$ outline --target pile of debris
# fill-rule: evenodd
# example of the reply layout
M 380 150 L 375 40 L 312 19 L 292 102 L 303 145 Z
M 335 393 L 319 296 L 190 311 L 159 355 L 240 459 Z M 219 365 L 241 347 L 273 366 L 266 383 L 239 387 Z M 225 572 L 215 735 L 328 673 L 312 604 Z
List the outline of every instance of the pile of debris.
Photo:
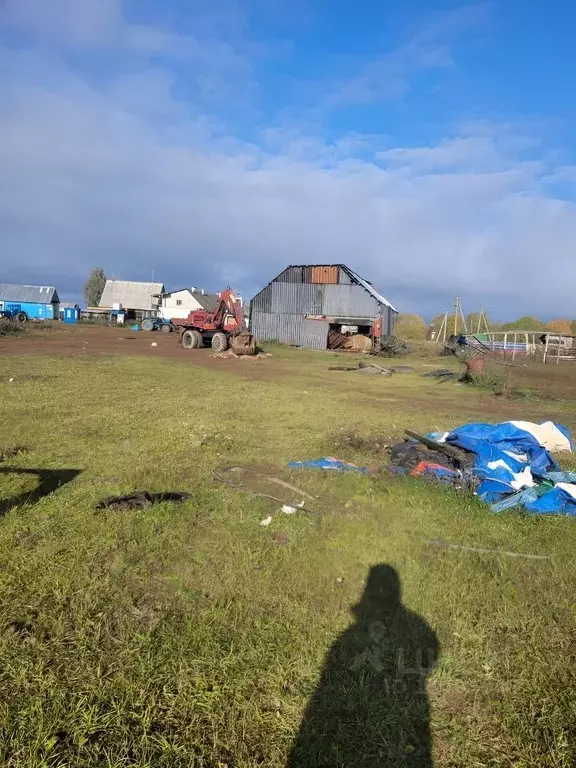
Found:
M 375 364 L 376 363 L 368 363 L 361 361 L 355 366 L 333 366 L 329 367 L 329 370 L 334 371 L 351 371 L 364 374 L 386 376 L 392 375 L 393 371 Z
M 209 355 L 213 358 L 221 358 L 226 359 L 230 358 L 249 359 L 251 360 L 272 357 L 272 353 L 267 353 L 260 351 L 253 355 L 236 354 L 232 348 L 231 348 L 226 351 Z
M 336 331 L 329 331 L 328 338 L 327 348 L 333 350 L 338 350 L 346 352 L 371 352 L 373 344 L 371 338 L 363 334 L 343 334 Z
M 408 440 L 391 447 L 392 464 L 389 469 L 395 473 L 430 478 L 462 488 L 470 488 L 496 512 L 519 506 L 532 513 L 576 515 L 576 473 L 562 472 L 552 453 L 559 451 L 572 451 L 572 442 L 568 428 L 549 422 L 539 424 L 509 421 L 494 425 L 473 423 L 464 425 L 448 433 L 432 433 L 424 437 L 407 430 Z
M 341 371 L 354 372 L 371 375 L 381 375 L 388 376 L 397 373 L 413 373 L 416 368 L 409 366 L 398 366 L 382 367 L 373 362 L 368 363 L 361 360 L 356 366 L 333 366 L 329 367 L 329 370 L 334 371 Z
M 374 354 L 378 354 L 386 357 L 404 357 L 409 355 L 413 352 L 411 345 L 405 342 L 400 341 L 396 336 L 390 336 L 381 341 L 379 350 L 374 352 Z

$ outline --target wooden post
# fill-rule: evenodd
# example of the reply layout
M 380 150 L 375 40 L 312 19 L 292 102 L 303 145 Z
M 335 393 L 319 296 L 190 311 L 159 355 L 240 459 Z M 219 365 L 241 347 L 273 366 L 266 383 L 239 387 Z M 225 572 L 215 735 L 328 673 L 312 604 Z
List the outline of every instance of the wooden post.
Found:
M 512 361 L 514 361 L 515 360 L 516 352 L 517 332 L 514 332 L 513 348 L 512 357 Z

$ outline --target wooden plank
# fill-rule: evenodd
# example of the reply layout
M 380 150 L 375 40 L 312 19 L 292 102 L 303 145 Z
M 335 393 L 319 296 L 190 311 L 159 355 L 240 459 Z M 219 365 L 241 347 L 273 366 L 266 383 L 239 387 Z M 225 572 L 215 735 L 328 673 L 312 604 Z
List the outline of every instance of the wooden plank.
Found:
M 410 430 L 405 430 L 405 434 L 409 437 L 421 443 L 431 449 L 438 451 L 455 460 L 461 462 L 468 456 L 467 452 L 457 447 L 435 441 L 420 435 Z

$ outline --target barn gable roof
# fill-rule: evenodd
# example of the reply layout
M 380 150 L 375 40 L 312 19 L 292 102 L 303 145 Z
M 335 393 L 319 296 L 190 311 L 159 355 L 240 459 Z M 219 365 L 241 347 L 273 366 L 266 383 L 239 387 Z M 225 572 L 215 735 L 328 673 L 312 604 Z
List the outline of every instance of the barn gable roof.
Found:
M 373 285 L 344 264 L 335 264 L 331 265 L 323 264 L 315 264 L 313 265 L 290 265 L 286 268 L 273 279 L 271 283 L 276 282 L 281 275 L 294 268 L 299 268 L 303 269 L 307 267 L 337 267 L 345 272 L 353 283 L 362 286 L 378 303 L 389 308 L 394 312 L 398 312 L 394 306 L 381 294 L 373 287 Z

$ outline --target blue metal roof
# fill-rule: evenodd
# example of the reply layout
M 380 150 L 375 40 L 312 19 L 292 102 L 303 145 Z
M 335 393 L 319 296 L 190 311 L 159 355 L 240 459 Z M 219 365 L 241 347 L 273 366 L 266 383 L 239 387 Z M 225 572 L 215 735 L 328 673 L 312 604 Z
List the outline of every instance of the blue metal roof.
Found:
M 0 301 L 35 303 L 48 304 L 59 301 L 55 287 L 49 286 L 21 285 L 13 284 L 0 284 Z

